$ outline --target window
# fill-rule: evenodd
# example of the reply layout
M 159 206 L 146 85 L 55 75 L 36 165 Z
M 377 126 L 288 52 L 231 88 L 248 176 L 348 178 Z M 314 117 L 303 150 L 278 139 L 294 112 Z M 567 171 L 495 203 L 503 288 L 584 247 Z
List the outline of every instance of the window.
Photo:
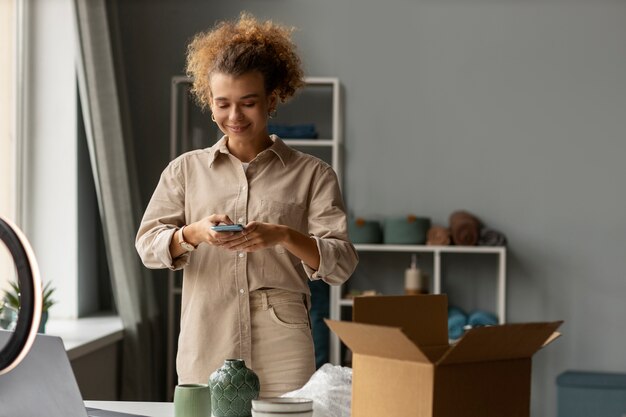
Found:
M 15 189 L 16 173 L 15 112 L 14 100 L 15 94 L 15 37 L 15 1 L 14 0 L 0 1 L 0 61 L 3 65 L 0 65 L 0 215 L 14 222 L 16 218 L 16 200 Z M 0 288 L 6 288 L 7 281 L 12 280 L 15 275 L 13 262 L 6 248 L 0 244 Z
M 108 272 L 96 197 L 80 110 L 77 89 L 73 0 L 33 2 L 18 0 L 0 0 L 0 214 L 16 223 L 24 232 L 33 248 L 44 283 L 51 281 L 56 289 L 55 296 L 57 303 L 51 311 L 51 318 L 76 318 L 112 308 L 111 285 Z M 0 244 L 0 293 L 15 276 L 13 261 L 4 245 Z

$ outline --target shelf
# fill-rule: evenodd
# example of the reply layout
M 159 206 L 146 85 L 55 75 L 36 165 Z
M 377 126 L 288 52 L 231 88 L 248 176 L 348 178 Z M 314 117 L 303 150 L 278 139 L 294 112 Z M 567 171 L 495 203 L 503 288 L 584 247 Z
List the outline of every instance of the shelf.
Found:
M 352 307 L 354 303 L 354 300 L 352 299 L 347 299 L 343 298 L 339 301 L 339 305 L 342 306 L 347 306 Z
M 285 143 L 291 146 L 299 146 L 322 147 L 326 147 L 333 146 L 335 142 L 331 139 L 297 139 L 281 138 Z
M 356 251 L 383 252 L 433 252 L 446 253 L 484 253 L 501 254 L 506 251 L 506 247 L 476 246 L 443 246 L 421 245 L 407 245 L 385 244 L 355 244 Z
M 339 86 L 339 82 L 337 78 L 333 77 L 305 77 L 305 83 L 311 85 L 331 85 L 337 87 Z

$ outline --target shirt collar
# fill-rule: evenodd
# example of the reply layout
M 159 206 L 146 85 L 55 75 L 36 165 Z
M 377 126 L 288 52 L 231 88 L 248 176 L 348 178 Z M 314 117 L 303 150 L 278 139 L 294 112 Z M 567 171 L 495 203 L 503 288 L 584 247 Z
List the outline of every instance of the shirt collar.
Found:
M 227 141 L 227 136 L 221 136 L 223 137 L 217 141 L 214 145 L 209 148 L 209 167 L 213 168 L 212 167 L 215 160 L 220 153 L 228 154 L 230 153 L 226 145 Z
M 270 147 L 263 151 L 264 152 L 269 151 L 274 153 L 279 159 L 283 165 L 285 167 L 292 149 L 284 143 L 278 136 L 273 134 L 269 138 L 274 142 Z M 230 154 L 227 145 L 228 137 L 225 135 L 210 148 L 209 166 L 211 167 L 219 154 Z
M 274 143 L 267 150 L 275 153 L 285 168 L 286 163 L 292 150 L 276 135 L 272 134 L 270 138 Z

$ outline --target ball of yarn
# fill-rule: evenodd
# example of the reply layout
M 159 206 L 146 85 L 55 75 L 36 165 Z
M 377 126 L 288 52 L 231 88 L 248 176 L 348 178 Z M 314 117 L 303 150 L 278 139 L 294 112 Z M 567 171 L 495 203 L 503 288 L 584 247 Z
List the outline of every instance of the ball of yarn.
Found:
M 448 246 L 451 242 L 450 229 L 439 225 L 433 225 L 428 231 L 426 245 Z
M 475 310 L 469 314 L 468 319 L 468 323 L 472 328 L 476 327 L 498 325 L 498 317 L 494 314 L 490 312 L 482 310 Z
M 467 316 L 464 311 L 457 307 L 449 307 L 448 312 L 448 338 L 454 340 L 460 338 L 464 332 L 464 328 L 467 324 L 468 320 Z
M 471 246 L 475 246 L 478 242 L 480 235 L 480 221 L 470 213 L 466 211 L 457 211 L 451 214 L 449 221 L 450 225 L 451 236 L 452 242 L 456 245 Z

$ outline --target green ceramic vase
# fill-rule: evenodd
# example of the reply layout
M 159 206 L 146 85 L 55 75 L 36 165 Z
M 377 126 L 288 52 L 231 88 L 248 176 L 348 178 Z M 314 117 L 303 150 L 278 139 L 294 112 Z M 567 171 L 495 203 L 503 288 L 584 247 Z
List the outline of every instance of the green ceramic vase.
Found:
M 245 366 L 245 361 L 241 359 L 227 359 L 222 367 L 213 372 L 209 379 L 209 384 L 211 391 L 211 403 L 212 413 L 214 417 L 247 417 L 251 416 L 252 400 L 258 398 L 260 387 L 258 376 L 251 370 Z

